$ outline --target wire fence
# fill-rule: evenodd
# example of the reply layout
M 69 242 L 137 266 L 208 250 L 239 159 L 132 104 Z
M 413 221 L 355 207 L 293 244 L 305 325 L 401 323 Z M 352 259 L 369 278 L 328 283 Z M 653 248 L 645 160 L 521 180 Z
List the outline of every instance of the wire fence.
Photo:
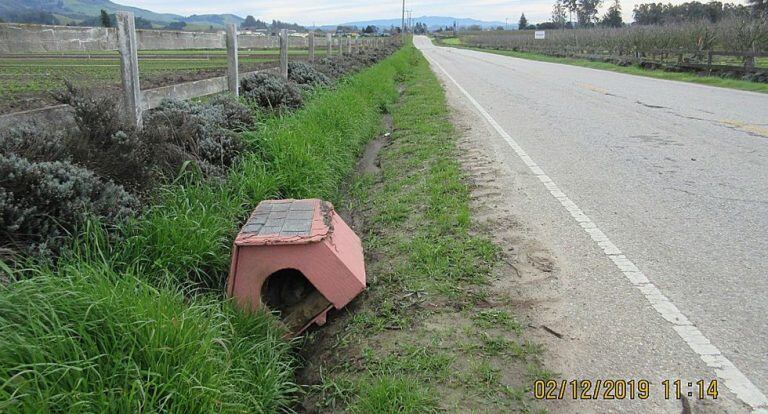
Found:
M 106 92 L 123 93 L 123 72 L 121 68 L 123 60 L 119 51 L 120 31 L 116 28 L 98 28 L 12 24 L 0 24 L 0 114 L 31 110 L 57 104 L 53 93 L 63 88 L 66 81 L 85 87 L 102 89 Z M 139 77 L 138 89 L 145 90 L 227 76 L 230 65 L 227 48 L 226 31 L 211 33 L 133 29 Z M 308 60 L 321 58 L 330 53 L 337 55 L 342 51 L 342 44 L 349 47 L 372 47 L 383 43 L 384 39 L 317 36 L 313 33 L 286 33 L 286 57 L 291 60 Z M 279 67 L 280 62 L 280 37 L 240 31 L 237 36 L 237 73 L 246 73 Z M 129 13 L 127 19 L 134 20 Z

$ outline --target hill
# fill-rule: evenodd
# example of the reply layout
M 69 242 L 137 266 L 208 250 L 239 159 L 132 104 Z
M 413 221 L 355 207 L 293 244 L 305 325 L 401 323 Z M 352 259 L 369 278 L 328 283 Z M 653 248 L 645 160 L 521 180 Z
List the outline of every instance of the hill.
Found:
M 136 17 L 145 19 L 160 27 L 172 22 L 183 22 L 192 24 L 196 27 L 206 27 L 213 26 L 217 28 L 223 27 L 227 23 L 240 23 L 245 19 L 232 14 L 213 14 L 185 16 L 168 13 L 158 13 L 148 10 L 130 6 L 121 5 L 108 0 L 0 0 L 0 17 L 9 21 L 32 22 L 52 24 L 48 17 L 52 15 L 60 24 L 77 23 L 99 16 L 102 9 L 112 14 L 118 11 L 132 11 Z

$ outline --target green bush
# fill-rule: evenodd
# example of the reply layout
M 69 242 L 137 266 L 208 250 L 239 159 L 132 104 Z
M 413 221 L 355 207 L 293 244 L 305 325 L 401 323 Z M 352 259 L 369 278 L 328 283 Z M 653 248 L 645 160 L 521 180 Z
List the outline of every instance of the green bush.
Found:
M 344 57 L 332 56 L 327 56 L 320 59 L 314 64 L 315 69 L 324 74 L 331 79 L 337 80 L 342 77 L 359 71 L 380 61 L 391 55 L 398 48 L 393 45 L 384 45 L 376 49 L 366 49 L 358 53 Z
M 68 89 L 57 96 L 60 101 L 73 107 L 77 128 L 69 133 L 64 140 L 67 157 L 103 177 L 111 179 L 131 189 L 149 189 L 160 179 L 174 179 L 188 162 L 196 164 L 205 174 L 222 175 L 244 148 L 236 132 L 251 128 L 253 124 L 253 118 L 248 108 L 231 97 L 217 97 L 206 103 L 197 103 L 169 99 L 163 101 L 159 107 L 145 113 L 144 130 L 138 131 L 124 124 L 118 110 L 119 106 L 112 97 L 99 95 L 68 85 Z
M 260 72 L 245 78 L 241 81 L 241 92 L 244 99 L 254 104 L 263 109 L 272 110 L 294 109 L 302 106 L 302 98 L 299 89 L 293 84 L 280 76 L 270 73 L 264 72 Z
M 311 65 L 307 63 L 299 61 L 293 61 L 288 63 L 288 76 L 289 80 L 306 87 L 318 87 L 329 86 L 332 82 L 327 76 L 320 72 Z
M 232 99 L 219 98 L 207 104 L 200 104 L 176 100 L 164 100 L 159 107 L 149 112 L 146 117 L 144 127 L 140 135 L 152 150 L 152 163 L 158 172 L 166 177 L 174 178 L 186 162 L 194 161 L 204 173 L 221 175 L 226 168 L 232 165 L 244 148 L 244 144 L 235 131 L 252 125 L 252 119 L 247 109 Z
M 34 162 L 43 161 L 67 161 L 69 157 L 63 138 L 63 134 L 60 130 L 53 128 L 49 128 L 34 122 L 19 125 L 13 128 L 0 132 L 0 154 L 10 155 L 11 154 L 27 159 Z
M 120 186 L 108 181 L 103 181 L 90 171 L 67 162 L 33 162 L 12 154 L 6 155 L 0 154 L 0 226 L 4 229 L 0 236 L 0 244 L 7 246 L 12 246 L 19 250 L 30 248 L 34 250 L 57 250 L 63 237 L 90 214 L 100 218 L 106 223 L 112 223 L 133 213 L 138 206 L 138 201 Z
M 246 148 L 238 132 L 254 127 L 254 119 L 249 109 L 231 97 L 217 97 L 203 104 L 167 100 L 158 108 L 146 114 L 145 128 L 138 132 L 122 124 L 114 103 L 109 97 L 98 97 L 70 86 L 67 91 L 59 95 L 59 99 L 75 108 L 76 129 L 65 132 L 40 124 L 24 124 L 0 134 L 0 169 L 4 175 L 0 180 L 0 222 L 4 230 L 0 235 L 0 246 L 10 246 L 16 250 L 57 250 L 60 238 L 77 226 L 88 212 L 110 223 L 137 211 L 138 203 L 125 189 L 137 193 L 145 192 L 164 179 L 168 181 L 175 179 L 183 168 L 191 162 L 207 175 L 226 176 L 226 171 Z
M 94 172 L 100 176 L 114 181 L 128 188 L 146 188 L 150 180 L 150 156 L 152 152 L 130 126 L 125 125 L 119 111 L 119 106 L 112 96 L 95 94 L 88 90 L 78 88 L 67 82 L 67 89 L 56 96 L 59 101 L 72 107 L 74 111 L 76 127 L 65 134 L 64 143 L 68 157 L 74 162 Z

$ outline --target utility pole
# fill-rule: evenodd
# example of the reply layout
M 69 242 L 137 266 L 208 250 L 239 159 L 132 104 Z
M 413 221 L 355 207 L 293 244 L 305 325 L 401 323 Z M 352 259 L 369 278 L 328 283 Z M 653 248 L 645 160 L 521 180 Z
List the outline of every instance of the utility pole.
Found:
M 405 25 L 405 0 L 403 0 L 402 3 L 402 16 L 401 29 L 402 35 L 405 35 L 406 30 Z
M 505 30 L 508 30 L 508 22 L 509 18 L 505 18 Z
M 413 31 L 412 24 L 412 10 L 406 10 L 407 14 L 406 27 L 412 31 Z

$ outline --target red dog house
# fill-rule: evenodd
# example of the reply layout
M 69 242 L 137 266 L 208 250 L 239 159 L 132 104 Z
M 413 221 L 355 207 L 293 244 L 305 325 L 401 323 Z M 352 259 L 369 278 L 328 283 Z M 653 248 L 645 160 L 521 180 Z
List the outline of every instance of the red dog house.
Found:
M 340 309 L 366 288 L 366 279 L 362 246 L 359 238 L 335 212 L 331 203 L 316 199 L 301 200 L 273 200 L 261 202 L 239 233 L 234 243 L 230 273 L 227 284 L 227 292 L 242 308 L 253 310 L 263 306 L 280 312 L 283 320 L 291 332 L 299 334 L 313 323 L 324 325 L 328 311 L 333 307 Z

